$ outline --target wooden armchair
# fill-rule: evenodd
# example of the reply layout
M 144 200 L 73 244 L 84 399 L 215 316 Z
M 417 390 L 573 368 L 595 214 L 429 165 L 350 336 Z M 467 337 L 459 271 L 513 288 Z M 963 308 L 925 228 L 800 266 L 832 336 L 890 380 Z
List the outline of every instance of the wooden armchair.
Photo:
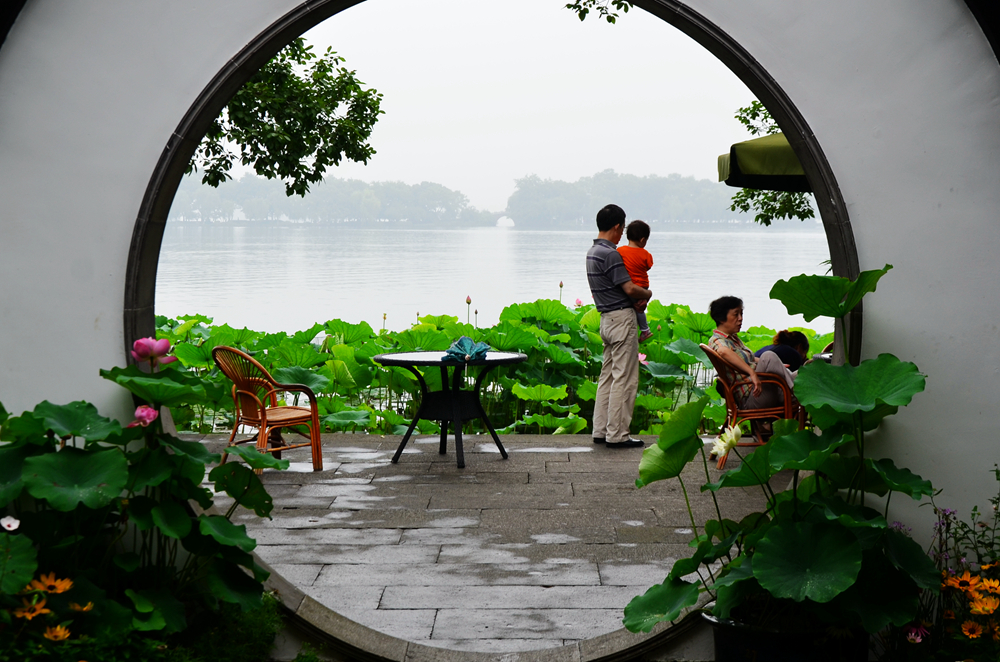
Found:
M 255 441 L 258 451 L 274 453 L 279 458 L 282 451 L 311 445 L 314 472 L 323 469 L 317 401 L 315 395 L 309 387 L 302 385 L 277 383 L 262 365 L 246 353 L 230 347 L 218 346 L 212 350 L 213 359 L 223 373 L 234 382 L 232 393 L 234 401 L 235 424 L 227 447 Z M 281 438 L 280 428 L 304 425 L 309 428 L 309 443 L 288 444 Z M 277 395 L 281 392 L 302 392 L 309 398 L 309 407 L 293 406 L 277 406 Z M 236 442 L 235 438 L 241 425 L 257 429 L 256 436 Z M 222 463 L 226 462 L 228 453 L 223 452 Z M 306 436 L 296 429 L 301 436 Z
M 752 382 L 744 376 L 729 384 L 724 376 L 726 364 L 719 354 L 705 344 L 700 344 L 701 348 L 710 359 L 716 371 L 723 396 L 726 402 L 727 416 L 724 428 L 734 427 L 743 421 L 789 419 L 797 418 L 799 422 L 799 429 L 803 429 L 805 422 L 805 411 L 794 399 L 791 391 L 782 377 L 765 373 L 757 373 L 762 384 L 776 384 L 783 391 L 783 404 L 775 407 L 754 409 L 742 409 L 738 407 L 734 394 L 735 387 Z M 737 445 L 743 447 L 759 447 L 765 443 L 757 429 L 753 434 L 754 441 L 740 441 Z M 717 469 L 723 469 L 728 457 L 728 453 L 718 459 Z

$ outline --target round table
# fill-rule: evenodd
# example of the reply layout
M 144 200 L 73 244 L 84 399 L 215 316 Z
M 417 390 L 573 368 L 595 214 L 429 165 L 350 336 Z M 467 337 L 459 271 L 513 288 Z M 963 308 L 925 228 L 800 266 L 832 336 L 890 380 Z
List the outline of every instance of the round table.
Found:
M 527 360 L 526 354 L 518 353 L 488 351 L 485 358 L 467 361 L 446 360 L 447 354 L 442 351 L 431 352 L 424 351 L 383 354 L 374 356 L 372 360 L 382 365 L 405 368 L 415 375 L 421 387 L 421 399 L 416 413 L 392 459 L 392 463 L 397 463 L 419 419 L 439 421 L 441 425 L 439 453 L 446 454 L 447 423 L 451 421 L 454 431 L 458 469 L 465 467 L 462 437 L 462 422 L 466 420 L 483 419 L 504 460 L 509 457 L 480 401 L 480 390 L 483 380 L 489 371 L 499 366 L 520 363 Z M 416 367 L 439 367 L 441 371 L 442 390 L 430 391 L 425 380 Z M 472 391 L 461 389 L 462 375 L 466 366 L 482 366 Z M 448 367 L 454 368 L 449 389 Z

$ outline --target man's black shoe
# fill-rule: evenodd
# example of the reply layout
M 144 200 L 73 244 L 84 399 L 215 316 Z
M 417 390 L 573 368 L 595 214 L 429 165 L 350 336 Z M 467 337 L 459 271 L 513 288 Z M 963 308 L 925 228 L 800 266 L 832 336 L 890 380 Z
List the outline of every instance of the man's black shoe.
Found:
M 606 448 L 640 448 L 645 446 L 644 442 L 640 440 L 630 438 L 630 439 L 620 442 L 610 442 L 606 443 Z
M 593 443 L 598 444 L 602 444 L 606 443 L 606 438 L 600 438 L 594 437 L 593 439 Z

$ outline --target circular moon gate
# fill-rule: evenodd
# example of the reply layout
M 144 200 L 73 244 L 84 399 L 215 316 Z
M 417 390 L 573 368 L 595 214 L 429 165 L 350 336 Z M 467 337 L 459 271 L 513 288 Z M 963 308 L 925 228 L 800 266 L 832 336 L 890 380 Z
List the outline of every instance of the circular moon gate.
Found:
M 362 0 L 316 0 L 303 3 L 260 33 L 221 69 L 193 102 L 164 147 L 145 191 L 133 231 L 127 264 L 124 303 L 124 340 L 155 335 L 154 308 L 156 274 L 161 243 L 170 206 L 188 163 L 209 126 L 237 90 L 278 51 L 312 27 Z M 718 26 L 680 2 L 672 0 L 640 0 L 634 3 L 693 38 L 732 70 L 777 119 L 802 164 L 814 192 L 830 248 L 833 274 L 854 279 L 859 273 L 859 260 L 846 206 L 830 164 L 804 117 L 771 75 L 742 46 Z M 350 654 L 367 659 L 395 659 L 389 648 L 378 646 L 386 655 L 366 646 L 352 645 L 346 630 L 357 632 L 358 625 L 352 624 L 342 633 L 335 624 L 346 622 L 342 617 L 328 617 L 326 634 L 341 638 Z M 616 651 L 599 659 L 626 659 L 669 639 L 670 630 L 637 644 L 623 636 Z M 860 307 L 849 318 L 845 329 L 850 341 L 852 360 L 860 359 L 862 321 Z M 492 659 L 488 654 L 462 653 L 465 659 Z M 553 650 L 537 651 L 539 660 L 552 655 Z M 519 659 L 534 659 L 534 653 L 519 653 Z M 381 634 L 387 641 L 394 638 Z

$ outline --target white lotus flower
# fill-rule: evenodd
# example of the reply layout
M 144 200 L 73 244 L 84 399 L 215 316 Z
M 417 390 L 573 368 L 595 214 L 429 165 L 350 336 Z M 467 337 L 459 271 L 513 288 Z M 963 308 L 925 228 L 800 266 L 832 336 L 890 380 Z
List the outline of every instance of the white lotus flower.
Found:
M 6 517 L 0 518 L 0 527 L 7 531 L 12 531 L 16 530 L 19 526 L 20 522 L 16 518 L 8 516 Z
M 741 430 L 739 426 L 735 426 L 726 429 L 719 437 L 715 443 L 712 450 L 712 454 L 718 457 L 724 456 L 736 447 L 742 436 Z

